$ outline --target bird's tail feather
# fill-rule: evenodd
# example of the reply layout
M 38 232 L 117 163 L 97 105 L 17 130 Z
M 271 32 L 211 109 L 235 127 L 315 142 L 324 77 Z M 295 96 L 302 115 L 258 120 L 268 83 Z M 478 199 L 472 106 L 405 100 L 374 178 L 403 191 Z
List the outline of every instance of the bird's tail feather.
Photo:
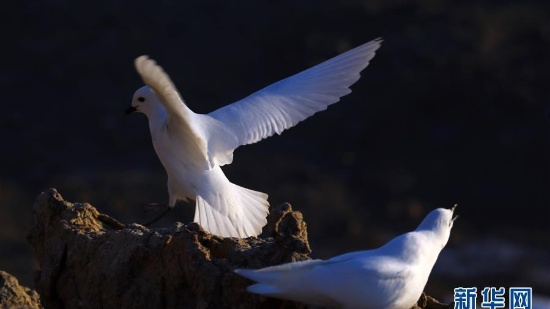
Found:
M 262 227 L 266 224 L 269 204 L 267 200 L 267 194 L 245 188 L 228 182 L 228 185 L 223 188 L 221 192 L 210 192 L 204 196 L 197 195 L 194 221 L 199 223 L 205 230 L 213 234 L 225 237 L 238 237 L 243 238 L 252 236 L 256 236 L 261 233 Z
M 258 282 L 246 288 L 248 292 L 279 298 L 286 299 L 314 304 L 336 304 L 334 301 L 318 292 L 316 288 L 311 286 L 307 281 L 311 276 L 303 272 L 308 272 L 312 265 L 318 264 L 321 261 L 317 260 L 316 261 L 298 262 L 301 265 L 295 269 L 287 267 L 278 271 L 271 267 L 270 271 L 246 269 L 236 269 L 235 272 L 243 277 Z M 288 263 L 291 265 L 296 263 Z
M 277 282 L 279 278 L 281 273 L 275 272 L 262 272 L 257 270 L 249 269 L 235 269 L 235 273 L 236 273 L 244 277 L 257 282 L 262 283 L 267 285 L 272 284 Z
M 283 295 L 287 294 L 287 292 L 275 286 L 267 284 L 257 283 L 258 284 L 254 284 L 247 287 L 247 291 L 251 293 L 259 294 L 264 295 L 274 295 L 272 296 L 279 295 Z
M 275 296 L 276 295 L 283 295 L 289 293 L 285 290 L 280 288 L 281 284 L 281 281 L 284 281 L 285 273 L 275 272 L 263 272 L 255 270 L 249 269 L 236 269 L 234 272 L 244 277 L 257 282 L 257 283 L 248 287 L 247 290 L 252 293 Z
M 252 269 L 234 269 L 235 273 L 249 279 L 265 285 L 277 286 L 294 280 L 302 277 L 303 273 L 308 271 L 318 265 L 320 265 L 324 262 L 321 260 L 309 260 L 305 261 L 301 261 L 268 267 L 256 270 Z

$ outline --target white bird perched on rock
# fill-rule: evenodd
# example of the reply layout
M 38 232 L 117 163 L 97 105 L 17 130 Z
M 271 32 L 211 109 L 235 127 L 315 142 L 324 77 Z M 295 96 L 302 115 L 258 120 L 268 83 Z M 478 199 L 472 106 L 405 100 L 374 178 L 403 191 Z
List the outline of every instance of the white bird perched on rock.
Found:
M 198 114 L 191 111 L 181 98 L 169 77 L 155 61 L 143 55 L 135 59 L 135 67 L 146 85 L 136 91 L 127 113 L 138 111 L 147 115 L 154 148 L 168 175 L 169 209 L 174 207 L 178 199 L 196 199 L 195 221 L 210 233 L 226 237 L 246 237 L 258 235 L 266 223 L 269 205 L 266 194 L 241 187 L 230 182 L 219 167 L 231 163 L 233 159 L 233 151 L 239 146 L 254 143 L 293 126 L 317 112 L 324 110 L 352 90 L 348 88 L 360 78 L 360 73 L 368 64 L 381 44 L 381 40 L 376 39 L 311 68 L 273 84 L 245 98 L 207 114 Z
M 450 209 L 438 208 L 429 213 L 416 230 L 399 236 L 377 249 L 344 254 L 327 260 L 314 260 L 291 263 L 256 270 L 242 269 L 234 270 L 240 275 L 257 282 L 246 289 L 250 292 L 267 296 L 297 301 L 310 304 L 340 308 L 389 309 L 409 309 L 418 301 L 439 254 L 448 241 L 453 223 L 457 217 L 452 218 L 456 205 Z

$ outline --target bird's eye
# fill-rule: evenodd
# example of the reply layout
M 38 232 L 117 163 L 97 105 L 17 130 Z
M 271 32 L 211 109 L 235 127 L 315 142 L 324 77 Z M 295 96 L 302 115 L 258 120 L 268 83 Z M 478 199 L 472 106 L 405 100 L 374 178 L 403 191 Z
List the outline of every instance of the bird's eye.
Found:
M 143 97 L 139 97 L 136 99 L 140 102 L 144 102 L 145 100 L 145 98 Z

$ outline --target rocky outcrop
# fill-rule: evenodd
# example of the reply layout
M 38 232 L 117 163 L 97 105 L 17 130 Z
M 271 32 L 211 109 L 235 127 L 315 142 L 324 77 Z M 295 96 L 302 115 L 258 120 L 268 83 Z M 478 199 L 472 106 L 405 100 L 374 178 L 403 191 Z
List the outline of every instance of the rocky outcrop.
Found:
M 258 296 L 244 291 L 251 282 L 233 273 L 234 268 L 257 268 L 289 262 L 307 260 L 311 251 L 307 238 L 306 225 L 300 212 L 294 211 L 288 203 L 272 208 L 265 230 L 268 237 L 242 239 L 217 237 L 206 232 L 198 225 L 194 223 L 187 225 L 176 223 L 171 227 L 150 229 L 138 224 L 124 224 L 98 211 L 88 203 L 72 203 L 65 201 L 54 188 L 40 194 L 34 205 L 32 228 L 28 239 L 34 250 L 40 270 L 35 278 L 35 285 L 45 308 L 244 308 L 307 308 L 303 304 Z M 420 308 L 445 308 L 427 306 L 434 302 L 424 295 L 419 302 Z
M 439 302 L 439 301 L 434 298 L 423 293 L 417 303 L 412 309 L 453 309 L 454 307 L 454 303 L 447 304 Z
M 199 225 L 192 223 L 188 225 L 177 223 L 168 228 L 150 229 L 138 224 L 125 225 L 99 212 L 88 203 L 69 203 L 53 188 L 39 195 L 33 208 L 34 216 L 29 241 L 34 249 L 40 270 L 35 283 L 45 308 L 217 308 L 300 308 L 304 306 L 295 303 L 263 298 L 243 291 L 249 282 L 232 272 L 237 267 L 257 268 L 282 263 L 309 259 L 310 248 L 307 239 L 306 225 L 300 213 L 293 211 L 289 203 L 271 209 L 268 229 L 271 237 L 242 239 L 218 237 L 205 232 Z
M 29 288 L 19 285 L 18 281 L 15 277 L 4 271 L 0 271 L 0 308 L 16 308 L 37 309 L 42 308 L 40 301 L 40 298 L 37 292 Z

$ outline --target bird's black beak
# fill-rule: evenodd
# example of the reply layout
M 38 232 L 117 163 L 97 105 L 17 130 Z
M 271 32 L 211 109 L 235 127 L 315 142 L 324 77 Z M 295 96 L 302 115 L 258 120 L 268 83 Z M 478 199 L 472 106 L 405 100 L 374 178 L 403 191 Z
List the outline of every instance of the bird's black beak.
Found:
M 452 213 L 453 215 L 456 208 L 457 208 L 458 204 L 453 204 L 455 205 L 451 208 Z M 452 217 L 451 223 L 452 223 L 460 216 L 456 215 L 453 219 Z
M 126 110 L 125 112 L 127 115 L 137 111 L 137 108 L 133 106 L 129 106 Z

